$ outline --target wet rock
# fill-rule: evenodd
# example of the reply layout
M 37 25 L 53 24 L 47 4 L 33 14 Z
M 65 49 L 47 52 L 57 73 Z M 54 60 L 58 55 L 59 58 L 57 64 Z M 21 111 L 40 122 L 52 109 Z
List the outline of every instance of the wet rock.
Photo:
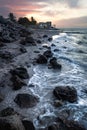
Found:
M 22 47 L 21 46 L 20 50 L 22 53 L 26 53 L 27 52 L 26 48 Z
M 61 69 L 62 65 L 61 67 L 61 64 L 57 63 L 57 59 L 54 57 L 50 59 L 49 64 L 52 68 L 57 69 Z
M 11 78 L 11 80 L 13 84 L 12 87 L 13 85 L 13 90 L 18 90 L 22 88 L 22 86 L 25 86 L 26 84 L 21 78 L 16 75 L 13 75 Z
M 25 38 L 22 38 L 19 43 L 22 45 L 26 45 L 26 43 Z
M 61 51 L 58 49 L 54 49 L 54 53 L 55 52 Z
M 33 52 L 35 53 L 39 53 L 41 52 L 37 50 L 35 51 Z
M 36 63 L 40 64 L 44 64 L 47 63 L 47 58 L 43 55 L 38 55 L 38 58 L 36 59 Z
M 9 107 L 7 107 L 7 108 L 3 110 L 0 112 L 0 116 L 5 117 L 3 116 L 8 116 L 16 114 L 16 113 L 13 108 Z
M 55 44 L 51 44 L 52 48 L 53 47 L 57 46 Z
M 66 120 L 65 122 L 67 129 L 74 130 L 86 130 L 86 129 L 82 124 L 77 121 L 71 120 Z
M 1 50 L 0 55 L 0 57 L 3 59 L 10 60 L 14 57 L 13 56 L 10 52 L 6 51 L 2 52 Z
M 33 84 L 29 84 L 28 88 L 29 87 L 35 87 L 35 85 Z
M 31 43 L 32 45 L 35 44 L 35 40 L 33 39 L 34 38 L 29 36 L 25 38 L 26 43 Z
M 25 37 L 32 34 L 33 33 L 29 31 L 23 28 L 22 28 L 19 33 L 21 37 Z
M 19 67 L 15 69 L 10 71 L 13 76 L 16 75 L 20 78 L 23 79 L 28 79 L 29 77 L 29 75 L 26 68 L 22 67 Z
M 25 128 L 25 130 L 35 130 L 35 128 L 32 122 L 28 120 L 22 120 L 22 122 Z
M 25 93 L 21 93 L 23 94 L 18 94 L 14 100 L 19 106 L 19 107 L 23 108 L 27 108 L 35 106 L 39 100 L 38 99 L 36 96 Z
M 60 130 L 59 127 L 59 125 L 57 124 L 53 124 L 49 126 L 48 129 L 49 130 Z
M 48 38 L 49 43 L 51 40 L 52 42 L 52 38 Z
M 37 43 L 41 44 L 41 40 L 37 40 Z
M 48 36 L 47 35 L 43 35 L 43 38 L 47 38 Z
M 61 107 L 63 104 L 64 103 L 60 100 L 55 100 L 54 102 L 54 106 L 57 107 Z
M 76 101 L 77 101 L 77 92 L 75 88 L 73 87 L 65 86 L 67 87 L 59 86 L 55 88 L 53 92 L 54 96 L 58 98 L 59 100 L 63 100 L 68 101 L 72 103 Z
M 0 93 L 0 101 L 1 103 L 4 99 L 4 96 Z
M 42 54 L 46 57 L 47 58 L 53 57 L 52 56 L 53 54 L 50 49 L 46 51 Z
M 0 47 L 3 47 L 4 45 L 4 43 L 0 41 Z
M 19 117 L 20 116 L 14 115 L 10 116 L 4 117 L 0 117 L 0 130 L 25 130 L 23 125 Z

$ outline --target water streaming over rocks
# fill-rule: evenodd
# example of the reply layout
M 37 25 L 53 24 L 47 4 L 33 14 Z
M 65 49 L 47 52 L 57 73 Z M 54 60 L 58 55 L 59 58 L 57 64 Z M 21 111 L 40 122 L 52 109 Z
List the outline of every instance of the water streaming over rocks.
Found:
M 16 111 L 20 113 L 25 117 L 33 120 L 34 126 L 35 126 L 37 130 L 42 129 L 43 129 L 52 123 L 56 118 L 58 114 L 59 113 L 63 110 L 66 109 L 71 110 L 71 117 L 75 120 L 82 120 L 85 122 L 87 122 L 87 75 L 87 38 L 86 34 L 82 34 L 62 33 L 61 34 L 54 36 L 53 37 L 53 41 L 51 42 L 49 42 L 49 44 L 53 53 L 53 56 L 57 58 L 59 64 L 60 63 L 62 65 L 62 69 L 61 70 L 49 69 L 47 65 L 37 65 L 34 69 L 34 74 L 30 80 L 29 81 L 28 86 L 23 88 L 17 92 L 12 92 L 11 88 L 7 94 L 5 101 L 3 102 L 1 107 L 3 108 L 7 105 L 8 105 L 15 108 Z M 53 106 L 55 98 L 53 95 L 53 91 L 55 87 L 60 86 L 72 86 L 76 88 L 78 96 L 78 98 L 77 102 L 73 103 L 69 103 L 67 102 L 63 104 L 64 105 L 58 108 L 57 108 Z M 15 97 L 19 92 L 28 93 L 28 92 L 32 94 L 32 93 L 38 97 L 39 97 L 39 101 L 35 107 L 29 108 L 20 109 L 13 101 L 13 100 Z

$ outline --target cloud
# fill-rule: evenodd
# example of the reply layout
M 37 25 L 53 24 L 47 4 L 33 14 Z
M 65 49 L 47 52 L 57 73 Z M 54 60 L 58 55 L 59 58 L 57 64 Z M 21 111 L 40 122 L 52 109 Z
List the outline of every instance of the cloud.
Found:
M 56 22 L 56 23 L 58 27 L 87 27 L 87 16 L 82 16 L 84 17 L 73 18 L 69 19 L 65 19 L 57 21 Z

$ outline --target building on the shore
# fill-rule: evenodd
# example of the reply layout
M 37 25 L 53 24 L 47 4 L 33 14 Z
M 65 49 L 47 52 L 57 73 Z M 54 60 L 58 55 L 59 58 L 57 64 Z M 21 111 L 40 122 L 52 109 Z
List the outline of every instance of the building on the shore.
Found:
M 50 21 L 48 22 L 42 22 L 38 23 L 38 27 L 41 28 L 48 29 L 52 27 L 52 23 Z

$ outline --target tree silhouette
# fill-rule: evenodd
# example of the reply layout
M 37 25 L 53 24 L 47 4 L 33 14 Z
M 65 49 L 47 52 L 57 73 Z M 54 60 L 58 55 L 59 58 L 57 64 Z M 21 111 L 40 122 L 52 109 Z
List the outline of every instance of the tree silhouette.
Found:
M 16 18 L 13 13 L 9 13 L 8 17 L 11 21 L 16 22 Z

